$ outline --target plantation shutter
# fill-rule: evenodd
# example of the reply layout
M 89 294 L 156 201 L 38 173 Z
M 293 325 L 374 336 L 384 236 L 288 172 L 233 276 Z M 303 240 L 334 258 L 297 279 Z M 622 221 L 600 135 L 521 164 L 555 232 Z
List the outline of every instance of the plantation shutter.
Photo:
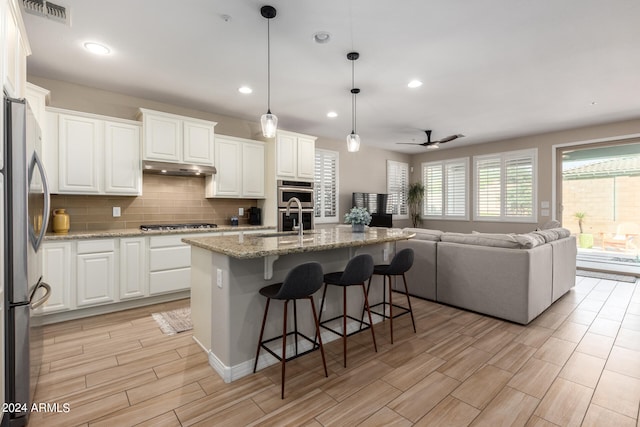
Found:
M 533 203 L 533 160 L 531 156 L 523 156 L 505 160 L 505 204 L 504 208 L 505 216 L 510 217 L 532 217 L 534 208 Z
M 448 217 L 466 217 L 467 213 L 467 161 L 458 161 L 445 164 L 445 184 L 444 189 L 446 209 L 444 214 Z
M 495 157 L 476 161 L 476 215 L 481 218 L 499 218 L 501 214 L 501 161 L 499 157 Z
M 408 207 L 407 203 L 408 183 L 409 176 L 408 169 L 408 164 L 405 163 L 387 160 L 387 192 L 389 195 L 388 200 L 387 213 L 391 213 L 400 216 L 408 216 Z
M 423 167 L 423 184 L 425 187 L 425 197 L 423 200 L 423 212 L 425 216 L 439 216 L 443 215 L 443 176 L 442 165 L 440 162 L 436 164 L 425 164 Z
M 338 188 L 337 177 L 338 157 L 336 152 L 325 150 L 316 150 L 315 157 L 314 197 L 315 199 L 314 209 L 316 219 L 337 220 L 338 211 L 337 198 L 337 190 Z

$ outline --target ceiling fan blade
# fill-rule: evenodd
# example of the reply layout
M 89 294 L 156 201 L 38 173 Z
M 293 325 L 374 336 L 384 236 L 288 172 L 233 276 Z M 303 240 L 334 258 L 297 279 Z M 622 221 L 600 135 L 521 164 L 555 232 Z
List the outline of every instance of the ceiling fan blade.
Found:
M 416 145 L 425 146 L 429 144 L 427 143 L 408 143 L 402 142 L 398 142 L 395 144 L 410 145 Z
M 449 142 L 458 138 L 463 137 L 465 136 L 461 134 L 455 134 L 442 138 L 443 139 L 439 140 L 439 143 L 444 143 Z

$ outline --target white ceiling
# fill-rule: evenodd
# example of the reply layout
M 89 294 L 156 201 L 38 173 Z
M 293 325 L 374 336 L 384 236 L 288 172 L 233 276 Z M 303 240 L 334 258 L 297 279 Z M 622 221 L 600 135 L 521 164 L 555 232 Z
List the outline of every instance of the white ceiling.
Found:
M 28 74 L 95 87 L 200 110 L 257 121 L 267 108 L 267 20 L 260 15 L 260 7 L 270 3 L 279 13 L 271 22 L 271 111 L 279 117 L 279 128 L 341 140 L 351 131 L 351 63 L 345 55 L 353 49 L 361 54 L 355 65 L 356 86 L 362 91 L 357 100 L 357 129 L 363 144 L 411 153 L 423 152 L 425 148 L 395 144 L 399 142 L 424 142 L 424 129 L 433 129 L 433 140 L 457 133 L 468 135 L 446 145 L 472 144 L 587 125 L 640 117 L 640 1 L 636 0 L 298 0 L 107 0 L 52 0 L 70 9 L 72 27 L 23 13 L 33 54 L 28 58 Z M 112 55 L 102 57 L 91 55 L 81 47 L 85 41 L 98 41 L 111 47 Z M 331 33 L 331 43 L 320 45 L 311 40 L 317 30 Z M 417 78 L 425 83 L 419 89 L 408 89 L 407 82 Z M 245 84 L 254 88 L 252 95 L 241 95 L 236 89 Z M 330 109 L 340 114 L 335 120 L 326 117 Z

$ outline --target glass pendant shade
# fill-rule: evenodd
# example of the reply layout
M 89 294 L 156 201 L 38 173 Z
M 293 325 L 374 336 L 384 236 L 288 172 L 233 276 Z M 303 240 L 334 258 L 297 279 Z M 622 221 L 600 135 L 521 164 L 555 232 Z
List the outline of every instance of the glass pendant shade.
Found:
M 360 137 L 356 133 L 352 131 L 352 133 L 348 135 L 346 139 L 348 152 L 355 152 L 359 151 L 360 143 Z
M 266 138 L 273 138 L 276 136 L 277 126 L 278 120 L 276 115 L 272 114 L 269 109 L 267 113 L 261 116 L 261 124 L 263 136 Z

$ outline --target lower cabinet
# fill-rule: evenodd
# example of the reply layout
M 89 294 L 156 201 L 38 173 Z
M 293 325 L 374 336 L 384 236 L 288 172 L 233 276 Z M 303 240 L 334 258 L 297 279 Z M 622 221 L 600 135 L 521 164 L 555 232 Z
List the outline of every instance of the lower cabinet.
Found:
M 135 238 L 124 238 L 120 239 L 120 254 L 119 258 L 120 262 L 119 275 L 119 296 L 121 300 L 144 297 L 148 295 L 148 278 L 146 272 L 146 250 L 145 237 L 137 237 Z
M 77 246 L 76 269 L 77 290 L 76 301 L 77 307 L 81 307 L 106 303 L 111 303 L 116 301 L 116 282 L 115 241 L 112 239 L 102 239 L 104 240 L 84 241 L 78 241 Z
M 34 311 L 39 314 L 46 314 L 69 310 L 76 307 L 72 302 L 72 274 L 73 270 L 72 265 L 72 246 L 74 242 L 67 241 L 65 242 L 44 242 L 41 247 L 42 252 L 43 272 L 43 280 L 51 286 L 51 293 L 50 297 L 46 303 Z
M 190 289 L 190 278 L 191 250 L 190 246 L 181 242 L 181 239 L 188 236 L 182 235 L 173 235 L 171 236 L 153 236 L 149 238 L 149 294 L 153 295 L 184 290 Z

